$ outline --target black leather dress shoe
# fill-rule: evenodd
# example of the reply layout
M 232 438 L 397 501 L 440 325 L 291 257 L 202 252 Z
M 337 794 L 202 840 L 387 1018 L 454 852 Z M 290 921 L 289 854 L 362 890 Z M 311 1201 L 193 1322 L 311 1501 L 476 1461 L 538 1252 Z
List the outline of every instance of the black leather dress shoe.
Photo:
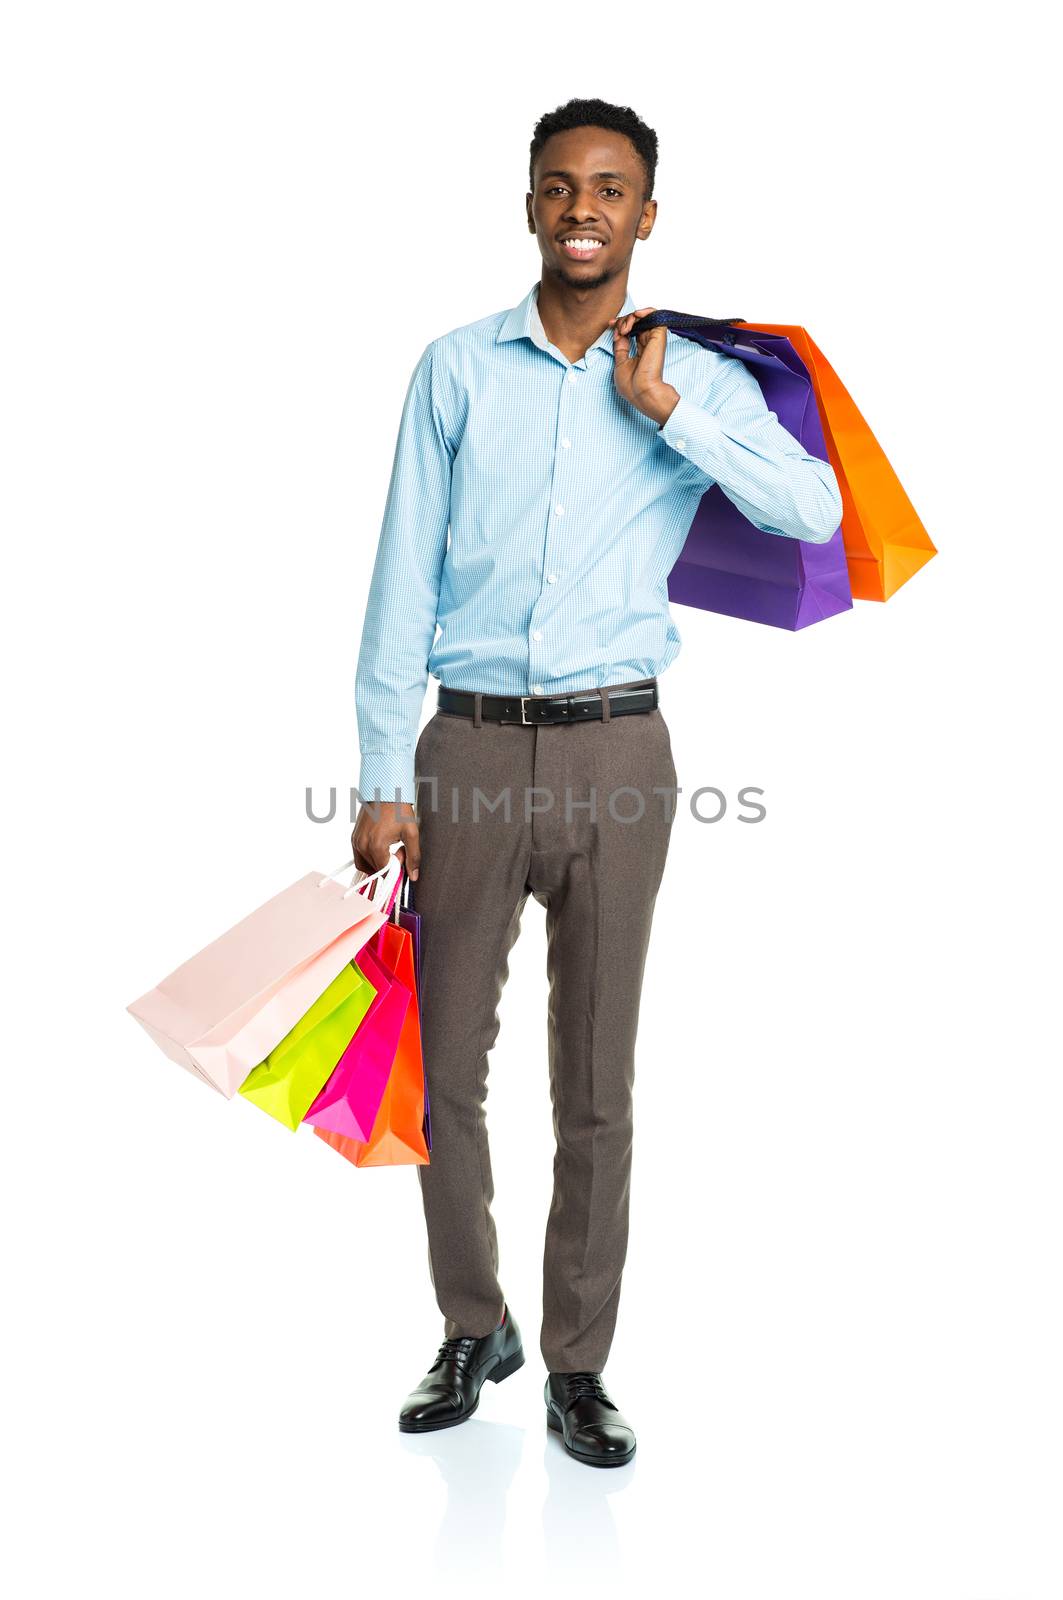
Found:
M 550 1373 L 545 1390 L 548 1427 L 563 1435 L 565 1450 L 576 1459 L 587 1464 L 605 1467 L 622 1465 L 631 1460 L 637 1448 L 634 1431 L 607 1394 L 599 1373 L 578 1372 L 574 1373 Z
M 500 1382 L 520 1368 L 525 1361 L 519 1328 L 506 1307 L 499 1328 L 482 1337 L 464 1336 L 444 1339 L 435 1360 L 422 1382 L 407 1398 L 400 1411 L 399 1429 L 406 1432 L 432 1431 L 462 1423 L 477 1410 L 481 1386 L 486 1381 Z

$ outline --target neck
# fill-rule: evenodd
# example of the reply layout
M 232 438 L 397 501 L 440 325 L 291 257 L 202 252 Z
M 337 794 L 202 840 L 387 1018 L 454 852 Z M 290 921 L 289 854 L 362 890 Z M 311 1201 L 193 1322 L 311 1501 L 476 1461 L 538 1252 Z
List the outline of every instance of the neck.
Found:
M 627 267 L 623 271 L 599 283 L 585 287 L 577 286 L 544 271 L 540 281 L 537 300 L 539 315 L 548 338 L 570 360 L 578 360 L 608 326 L 610 319 L 619 314 L 627 295 Z

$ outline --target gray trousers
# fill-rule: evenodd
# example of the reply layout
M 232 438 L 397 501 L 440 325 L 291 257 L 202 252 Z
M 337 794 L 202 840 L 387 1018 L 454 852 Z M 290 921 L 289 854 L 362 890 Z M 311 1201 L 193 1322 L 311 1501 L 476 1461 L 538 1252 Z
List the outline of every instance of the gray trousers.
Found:
M 541 1353 L 549 1371 L 602 1370 L 614 1335 L 628 1233 L 635 1044 L 645 957 L 676 806 L 676 777 L 667 725 L 659 709 L 600 721 L 532 727 L 487 722 L 436 712 L 419 735 L 415 763 L 422 856 L 413 902 L 422 919 L 422 1028 L 433 1137 L 431 1164 L 418 1168 L 428 1235 L 430 1275 L 447 1334 L 482 1336 L 497 1327 L 505 1304 L 491 1204 L 494 1195 L 485 1113 L 489 1053 L 500 1029 L 497 1011 L 526 900 L 531 894 L 546 910 L 549 1077 L 556 1143 L 552 1198 L 545 1238 Z

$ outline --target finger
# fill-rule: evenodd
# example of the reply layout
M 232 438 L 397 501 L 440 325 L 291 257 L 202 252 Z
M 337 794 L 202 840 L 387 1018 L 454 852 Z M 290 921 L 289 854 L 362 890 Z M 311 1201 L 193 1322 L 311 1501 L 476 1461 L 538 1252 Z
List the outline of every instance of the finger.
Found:
M 351 848 L 353 861 L 357 870 L 363 873 L 368 873 L 373 870 L 368 858 L 361 846 L 361 828 L 356 826 L 351 835 Z
M 421 858 L 420 851 L 419 830 L 415 824 L 410 824 L 403 828 L 403 853 L 409 877 L 413 880 L 417 879 L 419 872 Z
M 656 308 L 652 307 L 645 307 L 610 319 L 610 325 L 616 323 L 620 325 L 620 331 L 628 332 L 635 321 L 653 313 Z
M 639 356 L 639 374 L 641 379 L 653 381 L 662 379 L 667 339 L 667 329 L 662 326 L 637 336 Z
M 637 359 L 638 351 L 632 355 L 630 339 L 626 332 L 620 328 L 614 328 L 613 337 L 614 357 L 619 365 L 633 365 Z
M 633 404 L 633 378 L 637 363 L 637 356 L 632 356 L 628 337 L 614 330 L 613 341 L 614 369 L 613 375 L 615 388 L 622 398 Z

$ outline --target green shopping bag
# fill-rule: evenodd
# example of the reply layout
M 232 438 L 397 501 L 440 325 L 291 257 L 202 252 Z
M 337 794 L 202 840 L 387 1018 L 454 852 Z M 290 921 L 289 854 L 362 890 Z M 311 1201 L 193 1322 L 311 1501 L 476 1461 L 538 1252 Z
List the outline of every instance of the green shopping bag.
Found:
M 350 962 L 263 1062 L 255 1067 L 240 1087 L 238 1092 L 291 1129 L 295 1131 L 334 1070 L 378 993 L 364 974 Z

